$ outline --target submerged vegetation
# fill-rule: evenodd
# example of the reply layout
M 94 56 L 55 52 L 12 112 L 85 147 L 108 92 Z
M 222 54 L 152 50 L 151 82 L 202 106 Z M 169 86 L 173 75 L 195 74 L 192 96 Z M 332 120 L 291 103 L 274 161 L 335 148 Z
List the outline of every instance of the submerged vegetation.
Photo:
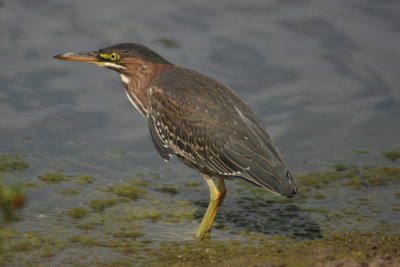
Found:
M 373 266 L 397 266 L 400 262 L 400 254 L 398 247 L 400 236 L 378 232 L 372 233 L 346 232 L 327 235 L 324 239 L 307 241 L 296 240 L 292 238 L 275 236 L 261 236 L 257 240 L 241 242 L 237 241 L 187 241 L 181 242 L 171 241 L 154 244 L 138 240 L 143 236 L 143 232 L 133 231 L 119 231 L 112 233 L 110 242 L 100 241 L 93 237 L 85 235 L 72 235 L 65 241 L 30 232 L 21 233 L 0 227 L 0 235 L 5 243 L 14 240 L 0 254 L 0 261 L 5 262 L 15 261 L 20 263 L 35 262 L 42 262 L 77 246 L 82 247 L 81 251 L 92 251 L 91 248 L 106 249 L 109 255 L 119 255 L 108 259 L 97 255 L 96 259 L 80 256 L 66 260 L 64 264 L 70 265 L 113 266 L 191 266 L 211 265 L 226 266 L 263 266 L 267 263 L 276 266 L 300 267 L 304 266 L 365 266 L 369 263 Z M 18 261 L 18 255 L 25 254 L 23 261 Z
M 0 210 L 1 214 L 5 220 L 11 220 L 17 218 L 14 213 L 15 210 L 22 207 L 26 201 L 25 190 L 21 184 L 14 182 L 6 183 L 0 176 Z M 0 173 L 6 174 L 10 174 L 14 175 L 14 172 L 19 172 L 27 170 L 30 166 L 25 160 L 23 156 L 16 154 L 0 154 Z
M 23 171 L 29 168 L 30 167 L 29 165 L 24 159 L 21 155 L 15 154 L 2 154 L 4 155 L 0 155 L 0 172 L 10 172 Z
M 400 241 L 399 213 L 400 185 L 400 168 L 380 166 L 363 166 L 338 164 L 325 171 L 295 174 L 301 195 L 293 199 L 286 199 L 267 194 L 262 189 L 243 183 L 228 183 L 228 196 L 222 207 L 213 228 L 214 239 L 201 242 L 194 240 L 193 234 L 207 206 L 208 197 L 202 189 L 200 181 L 186 181 L 168 184 L 163 182 L 158 173 L 137 175 L 133 178 L 109 184 L 100 183 L 93 176 L 85 174 L 67 175 L 61 172 L 48 172 L 40 175 L 35 186 L 28 189 L 32 192 L 51 192 L 50 199 L 65 199 L 69 204 L 56 212 L 28 218 L 22 218 L 16 225 L 29 224 L 33 230 L 5 225 L 0 228 L 0 263 L 7 265 L 26 265 L 38 263 L 52 263 L 61 256 L 65 265 L 116 266 L 195 266 L 204 265 L 233 266 L 263 265 L 280 266 L 362 266 L 367 263 L 378 266 L 397 266 L 400 262 L 400 252 L 398 248 Z M 97 258 L 87 256 L 95 251 Z
M 71 208 L 68 212 L 68 216 L 75 219 L 81 219 L 88 216 L 88 209 L 87 209 L 83 207 L 78 207 L 74 208 Z
M 56 172 L 49 172 L 37 177 L 42 181 L 48 183 L 59 183 L 59 182 L 67 180 L 67 179 L 64 174 Z
M 12 185 L 8 185 L 1 182 L 0 183 L 0 206 L 3 217 L 6 220 L 10 220 L 15 218 L 14 212 L 17 208 L 21 208 L 25 203 L 25 194 L 24 190 L 21 186 L 16 184 Z
M 391 150 L 393 151 L 387 151 L 383 153 L 383 157 L 384 156 L 392 161 L 398 161 L 396 160 L 400 158 L 400 151 L 396 150 Z
M 283 237 L 273 236 L 261 238 L 254 243 L 246 243 L 234 241 L 190 242 L 172 242 L 164 243 L 158 248 L 162 250 L 161 257 L 154 266 L 197 266 L 213 264 L 220 266 L 264 266 L 267 262 L 275 266 L 291 266 L 295 267 L 310 266 L 320 266 L 321 263 L 336 266 L 363 266 L 363 262 L 380 262 L 390 264 L 395 264 L 399 263 L 399 252 L 396 246 L 400 241 L 400 236 L 392 236 L 382 233 L 367 234 L 357 233 L 338 233 L 327 236 L 323 239 L 314 241 L 301 241 L 294 239 Z M 389 257 L 386 255 L 393 255 L 396 257 Z
M 130 198 L 132 200 L 136 200 L 141 197 L 145 194 L 145 190 L 144 190 L 138 186 L 133 183 L 126 182 L 126 183 L 110 186 L 109 186 L 103 190 L 106 192 L 110 192 L 116 194 L 117 196 Z
M 88 184 L 92 183 L 96 180 L 93 176 L 81 174 L 75 175 L 66 175 L 61 172 L 47 172 L 37 177 L 42 181 L 48 183 L 57 183 L 65 181 L 69 181 L 80 184 Z
M 354 165 L 345 165 L 342 164 L 334 166 L 334 171 L 318 172 L 303 174 L 299 174 L 296 176 L 297 180 L 304 188 L 306 192 L 320 188 L 324 188 L 329 185 L 336 182 L 340 182 L 340 186 L 352 187 L 354 189 L 359 189 L 373 187 L 383 186 L 391 183 L 400 181 L 400 168 L 380 166 L 367 166 L 361 167 Z

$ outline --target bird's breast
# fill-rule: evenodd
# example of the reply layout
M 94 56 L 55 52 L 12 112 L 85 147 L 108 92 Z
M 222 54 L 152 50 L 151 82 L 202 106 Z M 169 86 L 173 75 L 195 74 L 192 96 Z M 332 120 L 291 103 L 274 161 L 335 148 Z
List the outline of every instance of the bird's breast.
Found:
M 140 114 L 144 117 L 147 117 L 147 111 L 145 108 L 143 103 L 135 93 L 132 89 L 130 85 L 131 83 L 131 81 L 129 77 L 123 74 L 121 74 L 121 79 L 124 86 L 126 90 L 126 93 L 127 97 L 132 105 L 134 106 L 136 110 L 138 110 Z
M 127 86 L 128 88 L 128 86 L 130 82 L 130 78 L 124 74 L 120 74 L 122 82 L 126 88 Z

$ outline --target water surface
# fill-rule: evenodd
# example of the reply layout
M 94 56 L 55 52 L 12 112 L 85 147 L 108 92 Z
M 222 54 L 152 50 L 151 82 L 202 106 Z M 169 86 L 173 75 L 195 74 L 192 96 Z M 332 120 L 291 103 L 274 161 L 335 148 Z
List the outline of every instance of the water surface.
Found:
M 126 99 L 120 79 L 116 73 L 84 64 L 73 64 L 53 60 L 52 55 L 70 51 L 83 51 L 100 48 L 123 42 L 135 42 L 144 44 L 174 63 L 208 74 L 233 88 L 265 122 L 279 149 L 294 173 L 332 171 L 335 164 L 357 165 L 356 173 L 368 173 L 362 166 L 382 166 L 399 167 L 399 161 L 389 161 L 381 152 L 400 148 L 400 98 L 399 79 L 400 55 L 398 46 L 400 39 L 399 3 L 395 1 L 314 1 L 203 1 L 199 2 L 171 1 L 36 1 L 2 0 L 0 4 L 0 154 L 21 154 L 31 167 L 26 171 L 0 174 L 6 181 L 15 180 L 27 185 L 28 204 L 19 214 L 23 220 L 6 225 L 19 233 L 34 233 L 65 242 L 48 260 L 50 265 L 68 259 L 75 263 L 82 257 L 90 263 L 89 253 L 94 252 L 104 260 L 121 258 L 120 251 L 111 250 L 105 245 L 117 240 L 120 232 L 130 232 L 127 242 L 191 241 L 208 201 L 208 192 L 199 174 L 176 161 L 164 163 L 151 144 L 146 123 Z M 228 181 L 228 195 L 216 224 L 214 239 L 248 241 L 251 236 L 274 234 L 302 239 L 321 239 L 328 231 L 359 228 L 369 232 L 375 227 L 393 232 L 399 222 L 398 203 L 399 182 L 394 179 L 384 185 L 355 188 L 349 180 L 334 180 L 320 192 L 303 187 L 304 199 L 288 203 L 245 184 Z M 119 195 L 110 189 L 127 184 L 144 191 L 136 200 Z M 336 207 L 342 207 L 343 224 L 326 224 L 327 213 Z M 47 183 L 37 178 L 49 172 L 60 172 L 68 177 L 59 183 Z M 90 205 L 92 200 L 114 199 L 115 203 L 100 211 Z M 84 253 L 79 249 L 86 244 L 78 236 L 89 237 L 100 242 Z M 366 213 L 356 212 L 361 223 L 351 224 L 351 210 L 362 206 L 363 196 Z M 76 207 L 87 209 L 90 214 L 80 220 L 68 213 Z M 78 180 L 77 174 L 91 175 L 95 179 L 89 184 Z M 34 253 L 26 262 L 38 260 Z M 319 192 L 324 198 L 313 197 Z M 342 206 L 349 201 L 357 204 Z M 17 257 L 12 263 L 18 265 Z M 148 181 L 145 185 L 137 181 Z

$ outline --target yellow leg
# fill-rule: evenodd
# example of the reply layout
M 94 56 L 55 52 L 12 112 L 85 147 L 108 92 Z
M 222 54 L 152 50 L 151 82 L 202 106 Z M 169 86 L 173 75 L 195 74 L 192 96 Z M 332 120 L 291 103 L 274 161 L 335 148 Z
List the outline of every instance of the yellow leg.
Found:
M 213 222 L 218 211 L 219 207 L 223 201 L 226 194 L 226 190 L 223 178 L 218 178 L 218 185 L 216 185 L 210 176 L 204 174 L 204 178 L 206 181 L 210 191 L 210 202 L 206 212 L 203 218 L 196 236 L 200 241 L 206 238 L 210 238 L 210 229 Z

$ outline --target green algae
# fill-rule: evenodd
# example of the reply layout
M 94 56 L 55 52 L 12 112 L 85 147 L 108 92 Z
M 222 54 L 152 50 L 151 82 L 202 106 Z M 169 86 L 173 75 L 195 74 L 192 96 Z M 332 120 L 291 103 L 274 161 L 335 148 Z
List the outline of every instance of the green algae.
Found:
M 364 167 L 363 170 L 362 174 L 363 178 L 367 181 L 368 185 L 373 187 L 380 186 L 384 186 L 394 182 L 399 182 L 400 180 L 400 168 L 389 167 L 385 167 L 381 166 L 382 167 Z
M 194 220 L 197 209 L 191 202 L 182 200 L 178 200 L 170 203 L 166 203 L 158 202 L 158 203 L 154 205 L 159 208 L 159 209 L 163 211 L 161 215 L 162 215 L 160 220 L 164 222 L 173 223 L 179 223 L 183 221 L 190 221 Z
M 357 178 L 359 177 L 355 177 L 349 180 L 343 181 L 341 184 L 341 186 L 350 187 L 357 190 L 361 190 L 363 188 L 367 186 L 367 185 L 364 180 L 361 180 Z
M 387 185 L 387 184 L 400 181 L 400 168 L 380 166 L 373 166 L 359 167 L 352 165 L 347 165 L 339 164 L 334 166 L 335 171 L 318 172 L 303 174 L 296 174 L 296 180 L 301 187 L 307 192 L 312 189 L 320 189 L 325 187 L 332 183 L 342 181 L 341 185 L 351 187 L 355 189 L 359 189 L 366 186 L 375 187 Z
M 234 205 L 240 206 L 229 211 L 223 205 L 217 217 L 217 222 L 224 222 L 225 226 L 234 223 L 234 229 L 243 225 L 245 230 L 255 231 L 263 233 L 280 233 L 285 235 L 308 239 L 320 238 L 324 234 L 337 229 L 347 229 L 352 230 L 361 228 L 366 231 L 371 231 L 375 229 L 380 229 L 398 234 L 400 230 L 389 223 L 397 216 L 392 213 L 397 210 L 396 202 L 393 195 L 400 184 L 400 168 L 395 167 L 373 166 L 366 167 L 350 165 L 339 166 L 335 166 L 333 170 L 318 172 L 298 174 L 294 175 L 301 195 L 288 199 L 270 195 L 255 187 L 240 186 L 238 191 L 234 192 L 239 198 Z M 207 203 L 205 202 L 200 205 L 206 207 Z M 264 223 L 265 227 L 257 226 Z M 388 192 L 385 194 L 376 192 Z M 253 217 L 254 213 L 259 214 Z
M 184 221 L 190 221 L 194 219 L 194 217 L 196 210 L 194 209 L 189 209 L 187 210 L 182 210 L 174 212 L 168 213 L 167 213 L 163 219 L 164 222 L 173 223 L 178 223 Z
M 184 184 L 186 187 L 196 188 L 201 186 L 201 183 L 194 181 L 189 181 Z
M 24 160 L 22 156 L 17 154 L 4 154 L 0 155 L 0 172 L 9 172 L 24 171 L 30 167 L 28 163 Z
M 129 221 L 140 220 L 145 220 L 149 219 L 154 222 L 158 221 L 161 218 L 162 214 L 160 210 L 159 209 L 152 206 L 143 206 L 139 207 L 135 207 L 132 211 L 125 214 L 123 217 Z
M 31 251 L 36 248 L 38 247 L 45 246 L 46 248 L 50 247 L 54 247 L 58 250 L 62 250 L 65 248 L 65 244 L 63 241 L 43 236 L 36 233 L 30 232 L 25 232 L 27 233 L 22 233 L 19 237 L 20 242 L 16 242 L 14 245 L 13 249 L 19 251 Z
M 381 259 L 389 266 L 399 264 L 399 251 L 392 248 L 400 241 L 398 224 L 381 215 L 394 214 L 400 208 L 396 201 L 389 201 L 397 198 L 400 168 L 378 166 L 364 167 L 338 164 L 328 171 L 294 175 L 300 190 L 300 198 L 288 199 L 273 196 L 258 188 L 246 184 L 228 183 L 229 196 L 222 206 L 213 227 L 222 240 L 196 241 L 158 241 L 156 229 L 169 240 L 191 239 L 190 234 L 182 239 L 181 232 L 194 231 L 208 203 L 207 191 L 198 193 L 195 197 L 185 195 L 186 190 L 191 193 L 194 188 L 184 188 L 186 182 L 179 183 L 176 187 L 183 197 L 158 191 L 159 183 L 147 180 L 148 176 L 138 177 L 108 186 L 86 191 L 76 196 L 79 201 L 83 198 L 87 206 L 79 207 L 87 211 L 86 216 L 72 220 L 61 220 L 71 209 L 61 215 L 60 228 L 52 228 L 46 234 L 67 240 L 61 253 L 69 255 L 66 265 L 91 266 L 112 266 L 117 263 L 121 266 L 197 266 L 201 265 L 236 266 L 316 266 L 321 265 L 344 266 L 348 263 L 358 266 Z M 54 250 L 48 243 L 37 249 L 27 243 L 19 246 L 19 250 L 0 254 L 9 265 L 29 265 L 36 261 L 51 264 L 60 255 L 61 250 Z M 134 197 L 134 203 L 131 197 L 119 195 L 120 189 L 125 186 L 131 189 L 122 193 L 143 191 Z M 6 239 L 16 242 L 19 234 L 11 233 Z M 377 191 L 393 187 L 389 194 L 381 195 Z M 94 251 L 98 251 L 98 259 L 87 256 Z M 73 182 L 73 176 L 66 176 L 67 180 Z M 78 186 L 65 183 L 64 186 Z M 237 238 L 241 241 L 230 241 Z
M 82 174 L 77 174 L 79 175 L 72 176 L 72 177 L 71 181 L 79 184 L 90 184 L 94 182 L 95 180 L 94 176 Z
M 0 263 L 8 262 L 14 259 L 19 260 L 18 255 L 31 255 L 36 258 L 46 258 L 51 257 L 56 254 L 62 251 L 67 247 L 64 241 L 52 237 L 41 235 L 37 233 L 33 232 L 19 232 L 15 230 L 8 228 L 4 227 L 0 227 Z
M 132 200 L 136 200 L 141 197 L 147 192 L 141 188 L 134 183 L 130 182 L 124 182 L 126 183 L 122 183 L 111 186 L 106 187 L 104 190 L 105 192 L 109 192 L 117 195 L 121 197 L 126 197 L 131 199 Z
M 138 172 L 139 173 L 135 173 L 134 177 L 130 180 L 142 180 L 148 176 L 148 175 L 144 173 Z
M 25 182 L 21 183 L 22 186 L 28 188 L 35 188 L 40 187 L 40 184 L 38 182 L 30 181 L 29 182 Z
M 148 177 L 154 179 L 155 179 L 157 180 L 161 178 L 160 174 L 155 172 L 151 172 L 147 174 Z
M 57 183 L 68 180 L 67 179 L 66 177 L 63 173 L 59 172 L 47 172 L 38 177 L 38 178 L 44 182 L 49 183 Z
M 344 164 L 340 164 L 342 163 L 338 164 L 337 164 L 333 166 L 334 170 L 337 172 L 351 171 L 357 168 L 358 167 L 354 165 Z
M 123 238 L 136 239 L 144 235 L 143 234 L 143 233 L 135 231 L 118 231 L 120 232 L 115 232 L 113 235 L 114 238 Z
M 400 254 L 396 246 L 400 241 L 400 236 L 396 235 L 355 233 L 340 233 L 328 236 L 321 240 L 305 241 L 301 241 L 294 239 L 271 236 L 264 238 L 253 243 L 230 241 L 181 242 L 163 242 L 155 253 L 159 258 L 152 262 L 148 262 L 153 266 L 200 266 L 204 265 L 233 266 L 294 266 L 298 267 L 307 266 L 319 266 L 323 261 L 325 264 L 332 263 L 334 267 L 335 262 L 351 260 L 359 264 L 381 258 L 391 254 L 398 262 Z
M 61 195 L 67 196 L 71 196 L 78 195 L 80 192 L 80 190 L 67 188 L 66 189 L 62 189 L 60 192 Z
M 326 196 L 323 194 L 318 192 L 314 194 L 313 197 L 315 199 L 319 200 L 326 199 Z
M 155 218 L 150 219 L 169 223 L 179 223 L 183 221 L 189 221 L 194 220 L 197 209 L 191 202 L 183 200 L 179 200 L 171 202 L 167 202 L 161 201 L 157 199 L 152 199 L 151 205 L 143 206 L 144 210 L 156 210 L 161 211 L 155 214 L 159 215 Z
M 93 261 L 92 266 L 97 267 L 115 267 L 113 266 L 127 267 L 138 266 L 136 262 L 131 259 L 124 258 L 122 259 L 118 259 L 112 260 L 106 261 L 108 260 L 101 260 L 97 259 Z
M 392 210 L 396 212 L 400 212 L 400 204 L 395 204 L 392 206 Z
M 74 207 L 76 208 L 71 208 L 67 213 L 68 216 L 74 219 L 81 219 L 88 216 L 89 214 L 89 210 L 87 208 L 83 207 Z
M 50 184 L 55 183 L 59 183 L 65 181 L 69 181 L 73 183 L 82 184 L 80 185 L 85 185 L 93 183 L 95 180 L 94 176 L 84 174 L 68 175 L 63 174 L 65 173 L 59 172 L 46 172 L 38 177 L 40 180 L 46 183 Z
M 396 150 L 390 150 L 392 151 L 387 151 L 382 153 L 382 155 L 392 161 L 398 161 L 396 160 L 400 158 L 400 151 Z
M 154 244 L 147 242 L 131 242 L 142 237 L 142 233 L 127 229 L 116 231 L 112 233 L 113 240 L 109 242 L 100 241 L 89 235 L 74 235 L 69 238 L 70 244 L 32 234 L 23 234 L 10 230 L 0 229 L 0 236 L 10 241 L 13 245 L 0 252 L 0 258 L 7 262 L 13 259 L 17 259 L 17 255 L 23 252 L 25 256 L 31 254 L 44 260 L 52 257 L 61 251 L 78 246 L 100 249 L 104 247 L 112 248 L 120 254 L 118 258 L 96 258 L 85 264 L 93 266 L 112 266 L 118 262 L 118 266 L 206 266 L 214 265 L 223 266 L 290 266 L 302 267 L 311 266 L 348 266 L 344 263 L 352 262 L 354 266 L 360 266 L 375 262 L 384 262 L 380 266 L 397 266 L 400 259 L 400 253 L 397 246 L 400 241 L 400 235 L 394 235 L 378 232 L 367 233 L 359 232 L 339 232 L 328 235 L 321 239 L 306 241 L 287 237 L 254 235 L 249 241 L 210 240 L 206 241 L 186 241 L 182 242 L 168 241 Z M 69 265 L 82 265 L 82 258 L 77 257 L 69 260 Z
M 21 208 L 25 203 L 25 190 L 21 185 L 17 184 L 10 184 L 12 185 L 5 184 L 0 181 L 0 211 L 2 212 L 4 220 L 14 220 L 18 219 L 14 212 L 17 208 Z
M 295 176 L 296 182 L 302 186 L 304 191 L 304 188 L 308 189 L 313 188 L 323 188 L 333 182 L 349 177 L 354 177 L 354 173 L 343 172 L 329 171 L 327 172 L 319 172 L 303 174 L 298 174 Z
M 178 188 L 177 186 L 176 186 L 164 184 L 159 184 L 156 188 L 156 190 L 162 193 L 168 194 L 172 196 L 174 196 L 179 193 Z
M 89 237 L 81 235 L 73 235 L 75 236 L 71 236 L 69 240 L 70 242 L 84 246 L 91 246 L 91 247 L 99 245 L 99 244 L 96 240 L 96 239 Z
M 116 205 L 117 203 L 121 202 L 125 202 L 129 200 L 129 198 L 112 198 L 108 199 L 96 199 L 89 202 L 88 206 L 96 211 L 104 211 L 107 207 L 111 207 Z
M 134 179 L 130 179 L 129 182 L 136 186 L 141 187 L 147 187 L 153 185 L 153 183 L 149 181 L 144 180 L 140 178 L 132 178 Z
M 85 223 L 79 224 L 78 223 L 77 228 L 88 231 L 91 230 L 95 229 L 98 224 L 97 222 L 92 222 L 88 223 Z

